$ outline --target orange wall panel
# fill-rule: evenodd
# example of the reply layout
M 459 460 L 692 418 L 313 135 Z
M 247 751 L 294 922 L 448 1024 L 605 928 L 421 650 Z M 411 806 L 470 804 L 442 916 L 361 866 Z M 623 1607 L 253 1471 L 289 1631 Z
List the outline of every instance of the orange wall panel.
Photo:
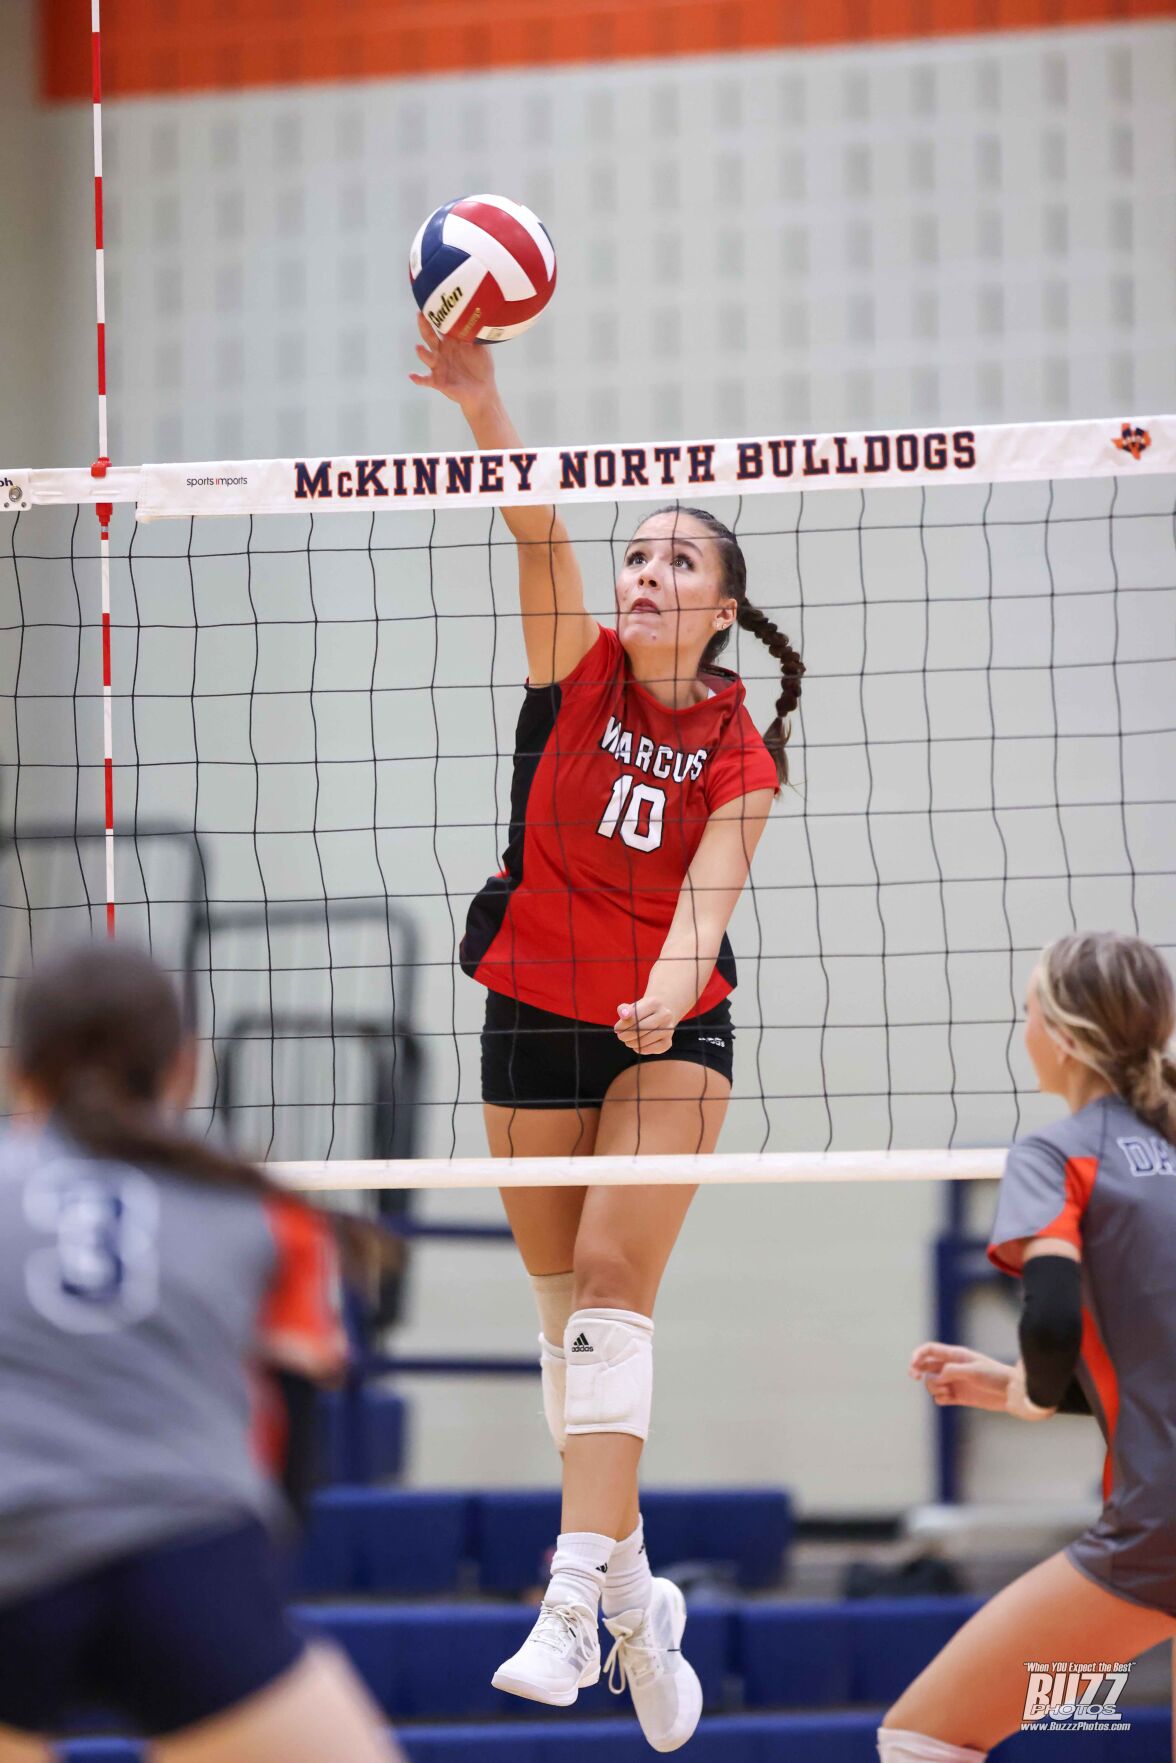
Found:
M 1174 0 L 431 0 L 350 0 L 332 8 L 314 0 L 103 0 L 104 85 L 115 96 L 215 91 L 456 72 L 905 39 L 1174 16 Z M 77 99 L 89 96 L 89 0 L 41 0 L 42 92 L 47 99 Z

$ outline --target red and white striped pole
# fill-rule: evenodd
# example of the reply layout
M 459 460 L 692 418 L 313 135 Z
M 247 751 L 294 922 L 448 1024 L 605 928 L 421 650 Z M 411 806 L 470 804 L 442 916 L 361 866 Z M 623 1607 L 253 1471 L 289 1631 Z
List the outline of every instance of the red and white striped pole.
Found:
M 95 478 L 104 478 L 109 464 L 107 412 L 102 151 L 101 55 L 100 0 L 92 0 L 92 71 L 98 410 L 98 456 L 90 470 Z M 112 503 L 97 503 L 96 510 L 100 529 L 105 829 L 106 921 L 108 935 L 115 935 L 114 804 L 111 648 L 110 552 L 109 529 L 113 511 Z

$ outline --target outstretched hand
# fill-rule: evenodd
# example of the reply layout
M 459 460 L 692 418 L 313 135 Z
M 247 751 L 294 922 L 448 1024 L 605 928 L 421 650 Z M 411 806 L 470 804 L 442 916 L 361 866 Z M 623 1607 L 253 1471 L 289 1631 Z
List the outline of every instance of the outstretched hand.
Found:
M 418 327 L 422 340 L 416 347 L 416 353 L 426 371 L 410 373 L 409 378 L 416 385 L 437 391 L 466 410 L 482 401 L 495 390 L 495 376 L 492 350 L 488 347 L 438 336 L 422 314 L 418 314 Z
M 961 1405 L 991 1411 L 1006 1412 L 1015 1368 L 965 1347 L 928 1342 L 916 1349 L 910 1361 L 909 1376 L 922 1382 L 938 1406 Z

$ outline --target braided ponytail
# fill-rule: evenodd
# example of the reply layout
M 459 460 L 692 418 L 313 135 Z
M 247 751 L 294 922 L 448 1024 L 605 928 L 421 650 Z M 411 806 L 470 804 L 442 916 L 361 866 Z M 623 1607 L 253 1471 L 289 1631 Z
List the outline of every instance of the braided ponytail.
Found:
M 744 599 L 739 606 L 737 620 L 739 626 L 766 644 L 770 653 L 780 666 L 781 688 L 776 700 L 774 719 L 763 732 L 763 739 L 776 764 L 780 785 L 788 782 L 788 764 L 785 749 L 791 730 L 788 719 L 799 703 L 801 692 L 801 679 L 805 671 L 804 661 L 788 639 L 761 609 L 750 604 Z
M 788 781 L 789 772 L 785 748 L 791 731 L 788 719 L 799 703 L 802 677 L 805 672 L 803 660 L 786 635 L 761 610 L 747 600 L 746 562 L 735 533 L 705 509 L 668 505 L 655 511 L 659 514 L 684 514 L 707 527 L 718 545 L 723 569 L 722 594 L 737 601 L 737 624 L 764 643 L 781 670 L 781 688 L 776 700 L 774 719 L 763 732 L 764 743 L 775 762 L 780 787 Z M 712 637 L 702 655 L 700 669 L 706 671 L 727 646 L 730 631 L 722 630 Z

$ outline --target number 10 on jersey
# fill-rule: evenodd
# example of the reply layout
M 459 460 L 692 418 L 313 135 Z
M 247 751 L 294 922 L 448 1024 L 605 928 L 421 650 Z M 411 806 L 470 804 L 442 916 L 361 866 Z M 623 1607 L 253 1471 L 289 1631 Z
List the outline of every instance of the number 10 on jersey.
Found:
M 631 774 L 620 774 L 614 783 L 606 809 L 597 829 L 599 836 L 611 839 L 619 832 L 622 841 L 632 848 L 642 851 L 656 850 L 661 846 L 666 795 L 664 791 L 654 786 L 636 781 Z

